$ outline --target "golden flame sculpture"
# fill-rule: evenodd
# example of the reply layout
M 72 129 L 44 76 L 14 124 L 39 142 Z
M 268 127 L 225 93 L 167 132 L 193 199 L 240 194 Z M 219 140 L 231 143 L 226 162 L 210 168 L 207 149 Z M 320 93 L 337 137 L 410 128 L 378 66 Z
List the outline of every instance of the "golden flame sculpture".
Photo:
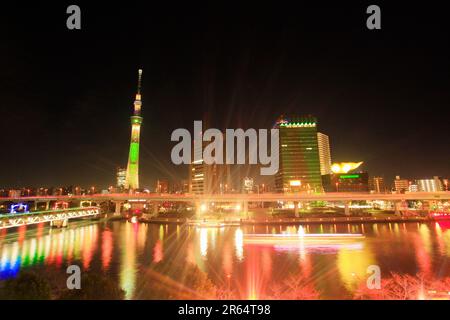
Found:
M 332 172 L 335 173 L 347 173 L 352 170 L 356 169 L 364 162 L 343 162 L 341 163 L 334 163 L 331 167 Z

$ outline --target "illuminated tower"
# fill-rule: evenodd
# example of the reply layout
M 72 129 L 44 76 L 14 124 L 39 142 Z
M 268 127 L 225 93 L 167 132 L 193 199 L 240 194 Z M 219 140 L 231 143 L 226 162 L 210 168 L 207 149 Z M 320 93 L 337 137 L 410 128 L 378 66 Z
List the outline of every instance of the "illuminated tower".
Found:
M 131 117 L 131 137 L 129 153 L 126 176 L 125 188 L 130 190 L 139 189 L 139 151 L 140 129 L 142 122 L 143 118 L 141 116 L 141 108 L 142 104 L 141 99 L 141 87 L 142 69 L 139 69 L 138 74 L 138 89 L 136 95 L 134 103 L 134 111 Z

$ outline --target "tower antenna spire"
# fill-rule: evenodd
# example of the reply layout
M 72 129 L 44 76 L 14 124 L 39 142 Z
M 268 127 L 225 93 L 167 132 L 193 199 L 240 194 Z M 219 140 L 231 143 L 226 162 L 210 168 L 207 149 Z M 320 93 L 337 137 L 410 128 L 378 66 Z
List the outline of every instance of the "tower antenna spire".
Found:
M 141 82 L 143 70 L 141 69 L 139 69 L 138 72 L 138 86 L 137 93 L 140 94 L 141 92 Z

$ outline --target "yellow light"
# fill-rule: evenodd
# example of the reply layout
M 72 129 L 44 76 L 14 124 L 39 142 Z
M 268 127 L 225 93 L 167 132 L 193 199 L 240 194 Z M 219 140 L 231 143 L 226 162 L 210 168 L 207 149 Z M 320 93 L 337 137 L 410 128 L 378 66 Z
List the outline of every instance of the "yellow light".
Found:
M 235 208 L 236 211 L 240 211 L 241 209 L 241 205 L 237 204 Z
M 207 205 L 205 204 L 201 204 L 200 207 L 200 211 L 202 212 L 206 212 L 207 210 Z
M 356 169 L 364 162 L 344 162 L 342 163 L 334 163 L 331 167 L 332 172 L 335 173 L 347 173 L 352 170 Z
M 299 180 L 290 180 L 290 186 L 301 186 L 301 181 Z

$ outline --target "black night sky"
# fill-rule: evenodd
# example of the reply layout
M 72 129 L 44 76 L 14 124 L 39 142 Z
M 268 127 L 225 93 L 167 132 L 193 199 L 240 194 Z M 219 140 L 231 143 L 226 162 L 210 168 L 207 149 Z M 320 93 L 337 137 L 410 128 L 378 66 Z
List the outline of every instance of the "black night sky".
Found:
M 319 131 L 329 135 L 333 161 L 365 161 L 364 169 L 390 180 L 396 175 L 412 178 L 450 175 L 449 113 L 450 101 L 450 53 L 448 12 L 441 5 L 424 2 L 419 6 L 398 3 L 398 7 L 382 3 L 353 3 L 340 1 L 332 5 L 322 3 L 312 7 L 299 3 L 295 6 L 275 2 L 271 5 L 256 3 L 244 7 L 240 1 L 212 7 L 196 2 L 182 5 L 172 2 L 165 6 L 150 2 L 146 5 L 129 2 L 107 2 L 96 5 L 80 3 L 2 5 L 0 21 L 0 110 L 1 128 L 0 187 L 76 185 L 105 187 L 114 183 L 116 166 L 126 166 L 130 133 L 129 117 L 132 112 L 138 68 L 143 67 L 143 124 L 141 136 L 140 175 L 141 185 L 151 187 L 157 177 L 173 180 L 187 178 L 187 168 L 172 165 L 170 159 L 170 132 L 181 127 L 193 130 L 193 120 L 207 119 L 212 128 L 270 128 L 281 113 L 314 114 L 319 119 Z M 69 4 L 79 4 L 82 12 L 82 30 L 66 29 L 66 9 Z M 366 7 L 371 4 L 379 4 L 382 12 L 382 30 L 366 29 Z

